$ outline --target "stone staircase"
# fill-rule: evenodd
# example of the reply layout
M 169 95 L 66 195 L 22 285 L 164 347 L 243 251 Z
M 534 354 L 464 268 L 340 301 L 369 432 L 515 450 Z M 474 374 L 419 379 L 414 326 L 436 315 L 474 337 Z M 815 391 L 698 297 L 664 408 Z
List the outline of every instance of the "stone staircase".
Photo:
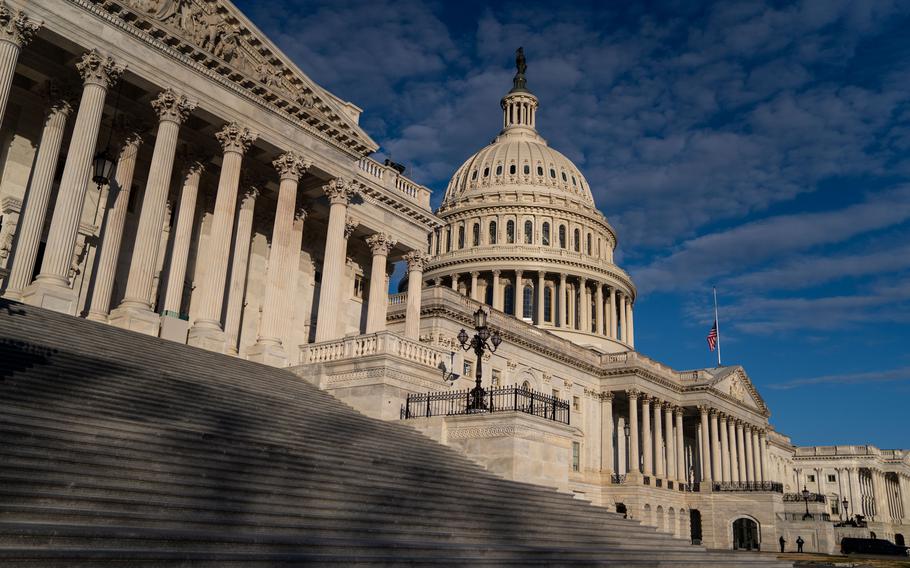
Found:
M 250 566 L 470 564 L 476 566 L 580 565 L 701 567 L 790 566 L 766 555 L 707 551 L 552 490 L 496 478 L 454 451 L 430 441 L 408 427 L 367 418 L 290 373 L 284 371 L 0 299 L 0 566 L 33 566 Z

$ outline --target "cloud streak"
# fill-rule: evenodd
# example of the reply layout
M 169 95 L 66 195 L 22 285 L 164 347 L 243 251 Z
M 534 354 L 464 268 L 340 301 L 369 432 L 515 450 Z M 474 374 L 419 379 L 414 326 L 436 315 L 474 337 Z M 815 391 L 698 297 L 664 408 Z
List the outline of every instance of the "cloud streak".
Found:
M 830 386 L 890 382 L 899 382 L 910 381 L 910 367 L 903 367 L 894 369 L 854 373 L 824 375 L 813 377 L 796 379 L 784 382 L 766 385 L 769 389 L 780 390 L 790 390 L 803 387 L 815 387 L 825 385 Z

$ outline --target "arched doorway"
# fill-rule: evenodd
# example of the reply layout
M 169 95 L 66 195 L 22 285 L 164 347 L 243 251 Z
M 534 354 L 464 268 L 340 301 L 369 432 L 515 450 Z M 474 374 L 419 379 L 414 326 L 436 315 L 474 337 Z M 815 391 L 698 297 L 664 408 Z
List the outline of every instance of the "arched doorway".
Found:
M 905 540 L 904 535 L 900 533 L 896 533 L 894 536 L 895 542 L 896 545 L 901 546 L 905 546 Z
M 702 540 L 702 531 L 700 510 L 690 509 L 690 532 L 691 544 L 700 545 Z
M 759 530 L 758 523 L 754 520 L 750 518 L 741 518 L 734 520 L 732 528 L 733 530 L 733 550 L 759 550 Z

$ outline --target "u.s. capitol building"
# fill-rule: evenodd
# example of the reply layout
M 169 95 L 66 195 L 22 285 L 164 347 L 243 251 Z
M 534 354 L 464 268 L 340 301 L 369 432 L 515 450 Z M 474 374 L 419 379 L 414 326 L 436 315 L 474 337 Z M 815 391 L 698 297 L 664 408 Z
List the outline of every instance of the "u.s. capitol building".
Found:
M 797 447 L 769 423 L 771 412 L 742 366 L 678 371 L 635 349 L 635 282 L 613 259 L 620 236 L 595 205 L 593 190 L 581 170 L 537 133 L 546 108 L 530 90 L 522 55 L 513 84 L 501 101 L 502 123 L 489 125 L 496 137 L 454 171 L 439 209 L 431 210 L 430 190 L 370 156 L 379 147 L 357 123 L 361 109 L 318 86 L 229 2 L 194 0 L 6 0 L 0 3 L 0 284 L 4 298 L 292 371 L 371 417 L 405 422 L 506 478 L 549 486 L 710 548 L 776 548 L 779 537 L 806 540 L 806 550 L 835 551 L 844 536 L 885 538 L 900 544 L 910 529 L 910 452 L 866 446 Z M 465 412 L 477 362 L 456 338 L 483 306 L 503 343 L 483 356 L 483 385 L 490 397 L 481 412 Z M 407 265 L 400 293 L 388 295 L 391 264 Z

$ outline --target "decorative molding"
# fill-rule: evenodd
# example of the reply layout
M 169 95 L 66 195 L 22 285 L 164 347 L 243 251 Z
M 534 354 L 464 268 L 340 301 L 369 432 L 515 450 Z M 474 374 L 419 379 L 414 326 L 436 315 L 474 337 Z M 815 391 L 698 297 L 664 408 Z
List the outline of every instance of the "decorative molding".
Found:
M 306 161 L 294 152 L 289 151 L 282 154 L 272 162 L 273 167 L 278 171 L 281 180 L 289 180 L 298 181 L 300 177 L 312 166 L 311 162 Z
M 350 203 L 351 198 L 355 195 L 356 191 L 355 185 L 349 180 L 338 178 L 334 178 L 322 186 L 322 190 L 331 204 L 342 204 L 346 206 Z
M 6 3 L 0 0 L 0 41 L 4 41 L 14 43 L 20 49 L 30 43 L 38 31 L 42 27 L 43 22 L 30 19 L 23 11 L 14 11 L 8 7 Z
M 390 235 L 379 232 L 368 236 L 364 239 L 374 256 L 378 255 L 387 256 L 391 250 L 397 243 Z
M 97 49 L 94 49 L 84 54 L 80 60 L 76 65 L 77 70 L 85 85 L 97 85 L 105 89 L 109 88 L 115 84 L 125 69 L 127 65 L 116 62 L 112 57 L 103 55 Z
M 172 88 L 168 88 L 161 92 L 152 100 L 151 105 L 158 117 L 160 121 L 168 121 L 180 124 L 185 121 L 189 114 L 196 108 L 197 103 L 188 99 L 185 95 L 177 93 Z
M 225 153 L 232 152 L 243 154 L 247 151 L 253 142 L 258 138 L 258 134 L 252 132 L 249 128 L 243 127 L 236 122 L 232 122 L 227 124 L 219 131 L 214 135 L 221 145 Z

